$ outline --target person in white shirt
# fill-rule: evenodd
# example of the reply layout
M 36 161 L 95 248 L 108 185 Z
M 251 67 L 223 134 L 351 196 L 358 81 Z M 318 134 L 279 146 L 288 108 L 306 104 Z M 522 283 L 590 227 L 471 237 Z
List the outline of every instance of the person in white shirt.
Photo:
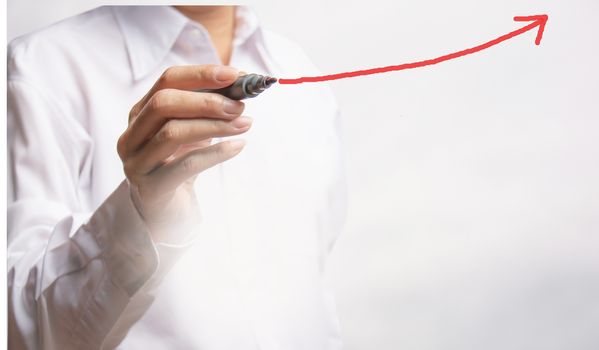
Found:
M 345 218 L 345 190 L 339 132 L 339 110 L 328 87 L 320 84 L 275 87 L 244 103 L 211 93 L 192 91 L 227 86 L 243 71 L 282 77 L 318 74 L 299 46 L 259 26 L 256 15 L 246 7 L 199 7 L 133 6 L 98 8 L 14 40 L 8 47 L 8 316 L 9 349 L 204 349 L 323 350 L 343 348 L 334 299 L 326 277 L 326 262 Z

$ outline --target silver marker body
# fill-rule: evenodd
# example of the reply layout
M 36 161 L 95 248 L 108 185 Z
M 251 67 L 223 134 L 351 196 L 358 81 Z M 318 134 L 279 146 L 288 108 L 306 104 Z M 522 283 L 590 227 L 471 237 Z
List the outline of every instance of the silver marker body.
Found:
M 206 92 L 217 93 L 234 100 L 239 100 L 256 97 L 261 93 L 277 82 L 277 78 L 255 74 L 254 73 L 241 76 L 232 84 L 224 88 L 208 90 L 200 90 L 198 91 Z

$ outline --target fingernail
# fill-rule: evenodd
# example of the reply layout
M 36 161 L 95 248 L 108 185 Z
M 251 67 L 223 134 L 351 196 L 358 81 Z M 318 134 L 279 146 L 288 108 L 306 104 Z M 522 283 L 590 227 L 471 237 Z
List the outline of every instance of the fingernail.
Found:
M 244 106 L 243 102 L 232 100 L 227 98 L 223 98 L 223 111 L 228 114 L 239 114 L 243 111 L 244 107 Z
M 239 129 L 243 129 L 249 127 L 252 123 L 252 118 L 245 116 L 241 116 L 231 121 L 231 124 L 234 128 Z
M 220 82 L 229 81 L 233 80 L 237 78 L 239 73 L 238 70 L 232 67 L 226 66 L 219 66 L 215 68 L 214 72 L 214 76 L 215 80 Z
M 239 139 L 235 139 L 237 140 L 233 140 L 229 141 L 230 143 L 231 150 L 235 153 L 237 153 L 241 151 L 245 144 L 246 143 L 245 140 Z

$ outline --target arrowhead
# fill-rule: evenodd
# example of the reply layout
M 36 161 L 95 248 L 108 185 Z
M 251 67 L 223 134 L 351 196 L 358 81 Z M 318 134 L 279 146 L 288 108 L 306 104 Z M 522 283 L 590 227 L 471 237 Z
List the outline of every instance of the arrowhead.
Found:
M 542 15 L 522 16 L 518 16 L 514 17 L 514 21 L 522 22 L 523 21 L 532 21 L 532 23 L 527 26 L 531 29 L 537 26 L 539 27 L 535 41 L 535 44 L 538 45 L 540 44 L 546 24 L 548 20 L 548 15 L 544 14 Z

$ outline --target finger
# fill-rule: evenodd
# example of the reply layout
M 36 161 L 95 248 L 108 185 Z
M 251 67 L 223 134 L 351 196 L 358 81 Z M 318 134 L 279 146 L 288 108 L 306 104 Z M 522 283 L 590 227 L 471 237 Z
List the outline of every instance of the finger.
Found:
M 239 153 L 245 144 L 244 140 L 232 140 L 218 143 L 205 148 L 190 152 L 184 156 L 168 164 L 157 169 L 147 176 L 147 181 L 148 187 L 157 194 L 165 193 L 174 190 L 182 183 L 193 176 L 233 157 Z
M 219 94 L 195 92 L 171 89 L 164 89 L 159 91 L 154 95 L 142 110 L 139 117 L 133 121 L 126 132 L 128 133 L 127 152 L 135 152 L 144 142 L 148 140 L 171 118 L 211 118 L 231 120 L 240 116 L 246 105 L 242 102 L 233 100 Z
M 176 149 L 176 151 L 166 158 L 162 164 L 162 165 L 166 164 L 170 161 L 177 159 L 191 151 L 210 146 L 212 143 L 213 138 L 208 138 L 201 141 L 198 141 L 181 145 Z
M 133 165 L 137 172 L 141 174 L 147 174 L 158 167 L 164 165 L 175 152 L 185 145 L 209 139 L 215 137 L 221 137 L 237 135 L 247 131 L 251 127 L 252 119 L 248 117 L 239 117 L 232 121 L 212 120 L 208 119 L 190 120 L 170 120 L 129 160 Z
M 238 78 L 239 74 L 238 70 L 230 66 L 210 65 L 189 65 L 187 66 L 174 66 L 166 69 L 150 90 L 136 105 L 132 111 L 133 115 L 137 114 L 157 91 L 169 88 L 185 90 L 214 89 L 225 87 L 231 84 Z

